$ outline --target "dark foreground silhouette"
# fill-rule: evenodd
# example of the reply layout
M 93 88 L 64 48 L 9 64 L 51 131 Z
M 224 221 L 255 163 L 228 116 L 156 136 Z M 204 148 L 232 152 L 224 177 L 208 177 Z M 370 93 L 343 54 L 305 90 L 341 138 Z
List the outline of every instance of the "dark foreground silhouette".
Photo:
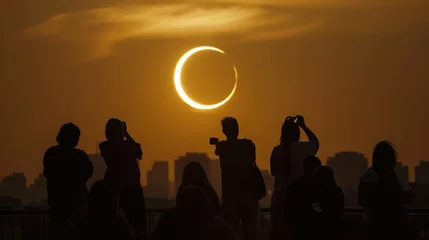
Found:
M 93 167 L 86 153 L 76 148 L 80 137 L 80 129 L 72 123 L 63 124 L 58 134 L 56 146 L 50 148 L 46 151 L 43 162 L 44 168 L 43 173 L 47 180 L 48 201 L 54 239 L 69 239 L 138 240 L 147 238 L 145 201 L 140 181 L 139 161 L 143 154 L 141 147 L 128 133 L 126 124 L 118 119 L 110 119 L 105 126 L 107 140 L 98 145 L 107 167 L 104 179 L 95 183 L 88 194 L 86 183 L 93 173 Z M 162 215 L 154 231 L 153 239 L 158 240 L 182 239 L 187 240 L 214 240 L 218 239 L 235 240 L 242 236 L 246 239 L 261 239 L 259 200 L 265 196 L 266 190 L 261 173 L 256 164 L 256 146 L 250 139 L 238 139 L 239 131 L 238 121 L 230 116 L 221 120 L 222 130 L 227 139 L 222 142 L 213 137 L 209 142 L 216 146 L 215 153 L 220 159 L 222 178 L 222 197 L 221 201 L 211 185 L 202 166 L 197 162 L 191 162 L 184 169 L 182 183 L 176 195 L 176 205 Z M 271 203 L 271 239 L 331 239 L 336 240 L 345 239 L 344 229 L 351 223 L 343 221 L 344 197 L 342 189 L 336 185 L 334 170 L 326 166 L 321 166 L 320 160 L 315 156 L 319 148 L 319 142 L 316 136 L 307 126 L 302 116 L 287 117 L 281 129 L 280 144 L 273 148 L 270 161 L 271 173 L 276 178 Z M 383 141 L 376 145 L 373 152 L 373 164 L 359 180 L 357 201 L 365 210 L 367 221 L 366 239 L 395 239 L 402 240 L 417 239 L 406 220 L 406 205 L 413 197 L 412 193 L 401 184 L 394 169 L 397 161 L 396 152 L 390 143 Z M 300 142 L 300 128 L 307 134 L 308 142 Z
M 49 207 L 54 239 L 72 239 L 83 236 L 87 225 L 88 197 L 88 191 L 86 185 L 87 180 L 93 175 L 93 167 L 87 154 L 82 150 L 75 148 L 79 141 L 80 135 L 80 131 L 78 127 L 70 122 L 62 126 L 56 138 L 58 145 L 50 148 L 45 153 L 43 163 L 44 166 L 43 173 L 47 180 L 48 203 Z
M 140 170 L 137 160 L 141 159 L 143 155 L 140 144 L 136 143 L 127 130 L 126 124 L 118 119 L 111 119 L 107 122 L 105 131 L 107 140 L 99 144 L 101 154 L 105 161 L 107 167 L 104 179 L 108 187 L 109 192 L 111 196 L 107 200 L 112 205 L 110 209 L 116 212 L 116 208 L 120 207 L 126 218 L 134 228 L 136 239 L 146 239 L 146 216 L 145 201 L 142 188 L 140 181 Z
M 245 239 L 260 239 L 259 210 L 259 205 L 258 201 L 265 195 L 265 186 L 262 178 L 262 183 L 257 182 L 261 177 L 260 172 L 256 165 L 256 148 L 253 142 L 249 139 L 238 139 L 239 129 L 237 119 L 230 117 L 226 117 L 221 121 L 222 131 L 226 135 L 226 140 L 217 143 L 215 153 L 219 157 L 220 161 L 222 177 L 222 216 L 229 224 L 238 236 L 240 229 L 240 222 L 244 233 Z

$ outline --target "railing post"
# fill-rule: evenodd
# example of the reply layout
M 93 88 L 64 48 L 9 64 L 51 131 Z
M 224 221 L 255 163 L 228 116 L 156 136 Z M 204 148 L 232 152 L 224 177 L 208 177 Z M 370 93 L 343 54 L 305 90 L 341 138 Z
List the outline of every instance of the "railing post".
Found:
M 13 215 L 12 217 L 12 222 L 11 227 L 12 225 L 12 230 L 11 237 L 12 235 L 12 240 L 14 240 L 14 219 L 15 219 Z

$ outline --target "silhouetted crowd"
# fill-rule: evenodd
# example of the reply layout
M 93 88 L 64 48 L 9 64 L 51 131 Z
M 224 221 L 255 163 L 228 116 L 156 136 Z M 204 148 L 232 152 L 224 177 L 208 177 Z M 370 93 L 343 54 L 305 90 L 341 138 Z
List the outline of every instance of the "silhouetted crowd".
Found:
M 182 239 L 187 240 L 243 239 L 250 240 L 262 239 L 259 201 L 266 196 L 266 188 L 261 172 L 256 164 L 256 146 L 250 139 L 239 139 L 239 124 L 235 118 L 227 117 L 221 120 L 222 130 L 227 140 L 220 141 L 215 138 L 210 139 L 210 143 L 215 146 L 215 154 L 219 156 L 222 176 L 222 196 L 221 200 L 211 185 L 203 168 L 198 162 L 191 162 L 184 169 L 182 183 L 177 193 L 174 207 L 165 211 L 157 223 L 152 236 L 148 236 L 145 201 L 140 179 L 139 161 L 143 155 L 141 147 L 129 134 L 125 123 L 118 119 L 109 119 L 105 129 L 106 140 L 98 145 L 107 167 L 104 179 L 94 183 L 89 192 L 86 183 L 93 173 L 93 166 L 86 153 L 76 148 L 80 137 L 80 129 L 70 122 L 62 126 L 57 137 L 58 145 L 50 148 L 45 152 L 43 173 L 47 180 L 48 201 L 53 237 L 59 239 L 145 240 L 149 237 L 156 240 Z M 321 165 L 321 161 L 316 155 L 319 149 L 319 140 L 306 124 L 302 116 L 286 118 L 281 128 L 280 143 L 273 148 L 270 160 L 270 167 L 274 180 L 270 211 L 271 240 L 282 239 L 344 239 L 344 223 L 342 215 L 344 208 L 344 195 L 342 189 L 335 183 L 334 173 L 330 167 Z M 414 239 L 413 234 L 406 222 L 406 205 L 413 197 L 412 193 L 404 189 L 395 172 L 397 154 L 391 143 L 384 141 L 375 146 L 372 157 L 373 165 L 363 173 L 358 184 L 358 202 L 364 209 L 367 226 L 365 231 L 366 239 Z M 308 141 L 300 141 L 301 130 L 305 133 Z

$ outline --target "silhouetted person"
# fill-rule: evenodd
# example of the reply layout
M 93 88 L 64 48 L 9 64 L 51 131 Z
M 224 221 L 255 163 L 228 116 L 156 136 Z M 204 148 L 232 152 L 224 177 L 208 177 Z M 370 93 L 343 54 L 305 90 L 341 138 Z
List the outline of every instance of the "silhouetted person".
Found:
M 285 193 L 290 184 L 303 174 L 303 161 L 306 157 L 316 155 L 319 148 L 319 142 L 316 136 L 306 125 L 303 116 L 297 116 L 296 120 L 288 116 L 282 126 L 281 131 L 280 144 L 273 148 L 270 160 L 270 170 L 273 177 L 274 175 L 274 187 L 271 202 L 271 210 L 272 238 L 281 237 L 282 234 L 278 232 L 279 228 L 285 230 L 285 226 L 280 227 L 282 222 L 280 217 L 283 210 L 283 206 Z M 300 128 L 303 129 L 307 136 L 308 140 L 307 142 L 300 142 Z
M 389 237 L 394 237 L 394 239 L 405 239 L 405 229 L 406 203 L 411 199 L 405 192 L 398 178 L 394 169 L 397 161 L 397 154 L 393 146 L 389 142 L 383 141 L 376 145 L 373 152 L 373 163 L 371 168 L 366 171 L 359 181 L 358 190 L 358 200 L 360 205 L 365 209 L 366 215 L 370 228 L 370 235 L 372 239 L 389 239 Z
M 230 225 L 237 234 L 240 228 L 240 219 L 245 239 L 260 239 L 259 212 L 259 199 L 256 198 L 252 187 L 253 176 L 256 157 L 256 149 L 254 143 L 249 139 L 238 139 L 239 129 L 237 119 L 230 117 L 226 117 L 221 121 L 222 131 L 226 137 L 226 141 L 222 141 L 216 144 L 216 148 L 215 153 L 220 159 L 222 182 L 222 216 Z
M 317 236 L 312 228 L 314 225 L 314 216 L 313 203 L 315 199 L 314 184 L 314 173 L 321 165 L 320 159 L 315 156 L 311 156 L 304 159 L 303 163 L 304 175 L 296 179 L 289 187 L 286 192 L 284 204 L 284 211 L 285 221 L 290 227 L 292 239 L 312 239 Z
M 177 195 L 176 204 L 176 208 L 166 212 L 159 221 L 154 233 L 153 240 L 172 240 L 176 239 L 185 240 L 235 240 L 237 239 L 234 233 L 227 223 L 215 216 L 211 201 L 209 197 L 202 188 L 191 185 L 183 187 Z
M 99 144 L 100 152 L 106 163 L 107 167 L 104 179 L 111 190 L 112 195 L 110 199 L 112 205 L 120 205 L 125 215 L 126 219 L 130 222 L 134 229 L 137 239 L 144 239 L 146 236 L 146 216 L 145 201 L 142 188 L 140 182 L 140 171 L 138 162 L 142 157 L 142 152 L 140 144 L 136 143 L 130 135 L 127 130 L 126 124 L 118 119 L 113 118 L 107 122 L 105 132 L 107 140 Z
M 182 177 L 182 183 L 178 190 L 178 195 L 184 187 L 191 185 L 197 186 L 203 189 L 206 193 L 211 201 L 211 202 L 215 215 L 219 217 L 220 215 L 220 203 L 219 198 L 217 194 L 211 185 L 203 168 L 198 162 L 191 162 L 185 166 Z
M 110 190 L 104 180 L 101 180 L 94 183 L 91 188 L 89 195 L 89 229 L 86 240 L 92 240 L 96 239 L 107 240 L 134 240 L 135 238 L 133 229 L 130 223 L 125 218 L 121 210 L 120 206 L 113 206 L 108 200 L 111 196 Z M 110 208 L 114 207 L 114 209 Z
M 344 195 L 342 190 L 336 183 L 334 179 L 334 172 L 329 166 L 320 166 L 314 174 L 314 183 L 315 200 L 313 204 L 313 208 L 316 213 L 316 221 L 313 223 L 317 230 L 315 232 L 320 239 L 329 239 L 333 240 L 342 239 L 342 232 L 341 219 L 344 208 Z
M 80 137 L 80 131 L 78 127 L 72 123 L 67 123 L 62 126 L 56 138 L 58 145 L 50 148 L 45 153 L 43 163 L 44 167 L 43 174 L 47 180 L 47 184 L 48 202 L 54 237 L 56 239 L 67 239 L 74 238 L 82 234 L 87 222 L 88 200 L 88 192 L 86 183 L 93 173 L 93 166 L 85 152 L 76 148 Z

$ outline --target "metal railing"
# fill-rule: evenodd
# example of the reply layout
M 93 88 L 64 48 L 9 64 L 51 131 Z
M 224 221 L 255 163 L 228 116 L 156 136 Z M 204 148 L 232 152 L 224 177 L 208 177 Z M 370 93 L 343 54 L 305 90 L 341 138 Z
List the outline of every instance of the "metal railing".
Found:
M 29 239 L 33 240 L 46 240 L 50 239 L 50 227 L 48 214 L 48 210 L 4 210 L 0 212 L 0 240 L 25 240 Z M 429 209 L 408 209 L 407 217 L 416 232 L 420 235 L 421 239 L 429 239 Z M 363 209 L 359 208 L 344 208 L 344 218 L 355 231 L 363 230 L 358 226 L 362 226 L 364 215 Z M 161 216 L 167 209 L 147 209 L 147 219 L 148 239 L 151 239 L 153 231 L 157 223 Z M 269 239 L 269 234 L 270 224 L 269 215 L 270 213 L 269 208 L 261 208 L 261 217 L 260 217 L 262 233 L 262 239 Z

